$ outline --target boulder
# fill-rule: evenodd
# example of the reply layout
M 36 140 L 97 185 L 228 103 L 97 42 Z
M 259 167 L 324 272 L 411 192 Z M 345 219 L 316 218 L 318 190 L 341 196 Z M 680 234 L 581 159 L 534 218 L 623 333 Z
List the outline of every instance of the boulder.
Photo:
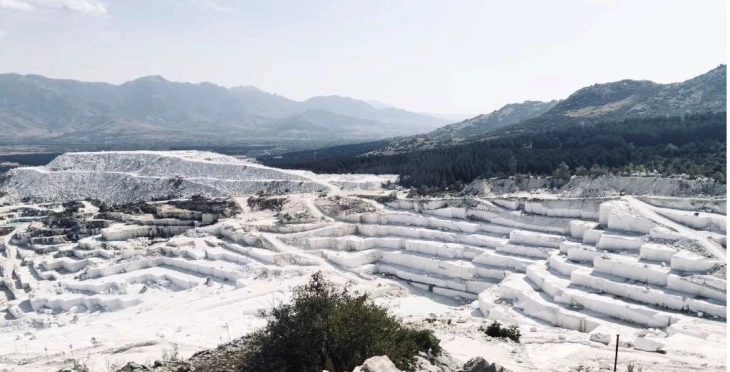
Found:
M 403 372 L 397 368 L 387 356 L 376 356 L 368 359 L 360 366 L 355 368 L 352 372 Z
M 470 360 L 464 365 L 463 370 L 466 372 L 486 372 L 490 365 L 491 364 L 482 357 L 477 357 Z
M 509 372 L 511 371 L 496 363 L 490 363 L 482 357 L 477 357 L 468 361 L 462 368 L 464 372 Z
M 634 343 L 634 349 L 639 350 L 653 352 L 660 352 L 664 350 L 665 344 L 657 339 L 642 337 L 637 337 Z
M 149 367 L 132 362 L 128 362 L 125 366 L 121 368 L 118 372 L 133 372 L 152 371 Z
M 611 344 L 612 338 L 613 340 L 618 332 L 617 331 L 608 327 L 604 326 L 600 326 L 595 329 L 590 333 L 589 338 L 590 341 L 597 342 L 607 345 Z

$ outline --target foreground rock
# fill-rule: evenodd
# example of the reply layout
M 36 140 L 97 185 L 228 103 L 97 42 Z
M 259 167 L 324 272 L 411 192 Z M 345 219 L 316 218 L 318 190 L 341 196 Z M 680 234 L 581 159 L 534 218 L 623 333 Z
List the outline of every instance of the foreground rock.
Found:
M 496 363 L 490 363 L 481 357 L 477 357 L 470 360 L 465 364 L 463 368 L 464 372 L 511 372 L 507 369 Z
M 376 356 L 368 359 L 360 366 L 355 368 L 352 372 L 403 372 L 397 368 L 387 356 Z

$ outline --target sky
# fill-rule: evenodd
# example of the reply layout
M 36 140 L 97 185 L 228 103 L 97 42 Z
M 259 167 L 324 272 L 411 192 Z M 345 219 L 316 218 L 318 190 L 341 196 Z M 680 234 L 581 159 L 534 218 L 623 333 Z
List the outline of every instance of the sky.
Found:
M 562 99 L 581 87 L 625 79 L 644 79 L 664 83 L 683 81 L 727 62 L 726 0 L 626 0 L 592 1 L 579 0 L 531 1 L 443 0 L 305 0 L 0 0 L 0 73 L 40 74 L 48 77 L 120 83 L 148 75 L 160 75 L 171 81 L 210 82 L 227 87 L 249 85 L 299 101 L 318 95 L 338 95 L 383 102 L 412 111 L 451 114 L 474 115 L 493 111 L 508 103 L 535 100 Z

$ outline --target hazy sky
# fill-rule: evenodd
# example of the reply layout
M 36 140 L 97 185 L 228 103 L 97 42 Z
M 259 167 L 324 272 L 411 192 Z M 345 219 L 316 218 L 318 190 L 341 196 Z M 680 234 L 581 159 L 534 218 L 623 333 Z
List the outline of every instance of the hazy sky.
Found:
M 610 0 L 606 1 L 440 0 L 351 0 L 256 0 L 252 1 L 200 0 L 0 0 L 0 72 L 35 73 L 51 77 L 119 83 L 145 75 L 161 75 L 170 80 L 193 82 L 209 81 L 223 86 L 252 85 L 299 101 L 316 95 L 341 95 L 389 103 L 409 110 L 459 114 L 487 113 L 509 102 L 561 98 L 586 85 L 629 78 L 669 82 L 683 81 L 726 62 L 726 0 Z

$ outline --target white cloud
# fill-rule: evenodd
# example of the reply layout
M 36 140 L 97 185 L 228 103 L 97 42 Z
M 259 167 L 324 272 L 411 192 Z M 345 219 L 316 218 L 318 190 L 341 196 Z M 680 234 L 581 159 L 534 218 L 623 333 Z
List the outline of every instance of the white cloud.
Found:
M 107 10 L 105 6 L 98 2 L 87 0 L 67 0 L 63 1 L 62 8 L 69 11 L 82 13 L 93 14 L 106 14 Z
M 35 11 L 36 7 L 29 3 L 25 1 L 15 0 L 0 0 L 0 9 L 6 9 L 18 11 L 23 11 L 30 12 Z
M 97 0 L 0 0 L 0 8 L 19 11 L 31 12 L 42 9 L 59 11 L 60 10 L 78 13 L 102 15 L 108 13 L 105 5 Z

